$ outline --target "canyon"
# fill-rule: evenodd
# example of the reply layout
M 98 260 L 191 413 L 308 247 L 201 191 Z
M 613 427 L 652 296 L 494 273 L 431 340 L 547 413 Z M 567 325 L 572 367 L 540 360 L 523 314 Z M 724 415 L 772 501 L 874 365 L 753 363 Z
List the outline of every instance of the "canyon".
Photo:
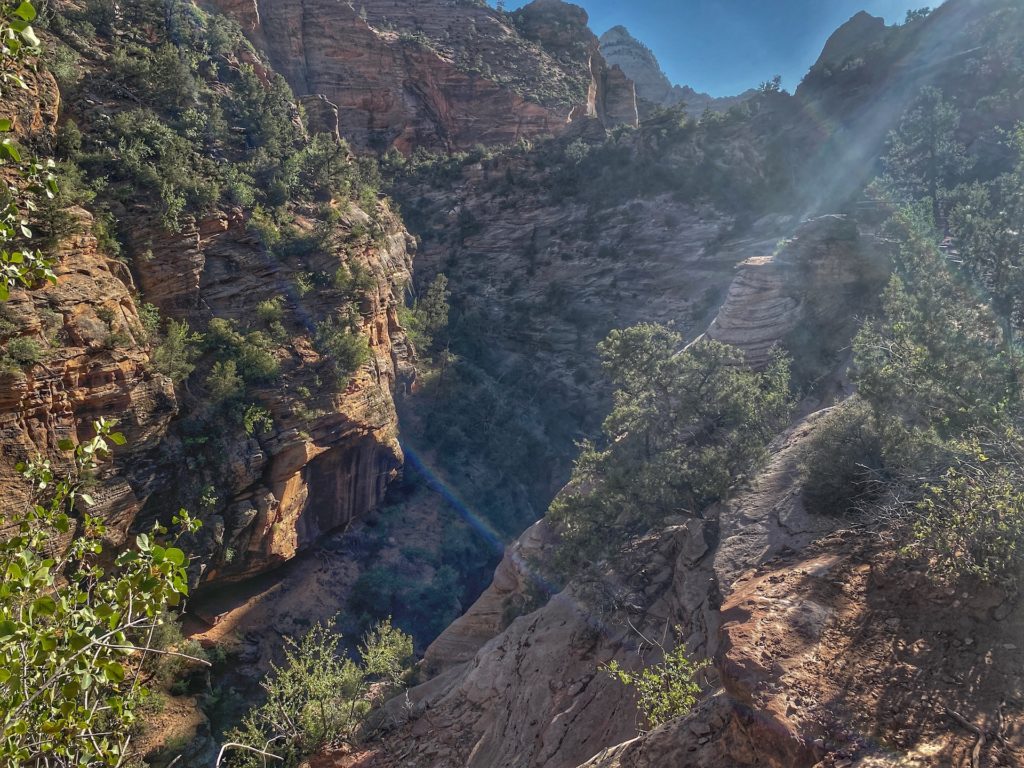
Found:
M 1012 589 L 990 584 L 962 592 L 932 581 L 924 565 L 906 566 L 888 532 L 839 514 L 818 514 L 806 498 L 807 454 L 852 402 L 851 347 L 865 317 L 876 314 L 898 254 L 880 202 L 865 191 L 907 106 L 922 89 L 939 83 L 962 116 L 955 133 L 981 178 L 1011 164 L 1005 134 L 1023 117 L 1024 12 L 1006 0 L 949 0 L 929 15 L 896 27 L 861 12 L 833 34 L 796 93 L 751 91 L 724 101 L 670 83 L 653 54 L 621 26 L 595 36 L 584 8 L 557 0 L 537 0 L 512 13 L 467 1 L 213 0 L 203 9 L 184 2 L 182 16 L 212 40 L 212 19 L 229 18 L 238 34 L 194 69 L 200 95 L 220 110 L 238 92 L 285 93 L 274 131 L 294 131 L 290 155 L 275 158 L 238 110 L 223 108 L 224 137 L 203 134 L 187 111 L 135 92 L 119 32 L 83 47 L 81 23 L 44 32 L 56 50 L 74 50 L 80 72 L 72 88 L 41 67 L 6 116 L 24 145 L 60 155 L 71 123 L 82 129 L 80 165 L 93 169 L 108 126 L 145 104 L 169 133 L 186 137 L 207 167 L 287 167 L 298 182 L 253 173 L 254 194 L 228 175 L 214 204 L 189 204 L 173 227 L 153 190 L 119 198 L 116 171 L 87 198 L 65 203 L 51 232 L 58 280 L 0 305 L 4 343 L 29 338 L 43 350 L 37 360 L 0 370 L 0 516 L 26 505 L 30 492 L 14 465 L 37 456 L 68 469 L 59 441 L 84 442 L 98 416 L 115 418 L 127 440 L 91 491 L 110 547 L 189 506 L 204 524 L 189 542 L 193 589 L 184 627 L 192 640 L 233 660 L 213 684 L 219 697 L 259 698 L 259 681 L 281 657 L 282 639 L 328 621 L 354 639 L 373 619 L 389 615 L 414 634 L 420 657 L 407 690 L 376 709 L 359 744 L 335 745 L 308 757 L 308 768 L 761 766 L 818 768 L 1015 765 L 1024 746 L 1024 613 Z M 570 478 L 580 441 L 595 439 L 614 400 L 597 349 L 611 331 L 643 323 L 670 325 L 691 345 L 715 340 L 740 350 L 744 367 L 762 371 L 780 349 L 792 358 L 794 418 L 766 449 L 766 462 L 709 507 L 658 521 L 582 573 L 554 577 L 559 532 L 543 516 Z M 610 663 L 641 670 L 671 643 L 708 662 L 693 711 L 648 730 L 634 692 L 605 671 Z M 171 743 L 197 765 L 210 763 L 230 718 L 202 710 L 204 693 L 181 694 L 140 744 L 151 765 L 172 765 Z M 271 371 L 221 402 L 214 395 L 226 348 L 265 349 Z M 441 352 L 418 343 L 409 313 L 443 274 L 450 311 Z M 341 327 L 366 347 L 353 371 L 334 380 L 327 332 Z M 203 337 L 180 377 L 160 364 L 175 328 Z M 348 169 L 343 194 L 303 190 L 310 164 Z M 160 52 L 160 20 L 133 26 L 134 45 Z M 294 148 L 322 140 L 332 148 L 329 163 Z M 113 154 L 131 156 L 124 135 Z

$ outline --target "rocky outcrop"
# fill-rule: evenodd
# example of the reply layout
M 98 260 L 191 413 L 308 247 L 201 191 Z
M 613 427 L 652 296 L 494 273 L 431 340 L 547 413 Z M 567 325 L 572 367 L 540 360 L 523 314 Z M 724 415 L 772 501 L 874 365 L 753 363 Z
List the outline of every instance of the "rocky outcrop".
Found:
M 788 335 L 801 324 L 837 332 L 836 319 L 848 320 L 859 303 L 868 300 L 888 272 L 869 240 L 862 239 L 855 222 L 844 216 L 826 216 L 804 222 L 790 238 L 780 243 L 774 256 L 755 256 L 741 263 L 724 303 L 706 333 L 707 337 L 742 349 L 747 365 L 760 369 L 767 364 L 775 348 L 784 347 Z
M 411 269 L 411 244 L 399 221 L 382 207 L 379 213 L 386 233 L 378 244 L 366 240 L 354 254 L 346 248 L 316 252 L 300 262 L 274 258 L 247 225 L 242 211 L 205 221 L 177 236 L 168 233 L 155 223 L 147 227 L 139 220 L 133 230 L 135 262 L 145 294 L 168 314 L 187 320 L 193 328 L 203 329 L 214 316 L 248 326 L 260 301 L 282 300 L 287 337 L 275 352 L 281 366 L 281 383 L 260 390 L 260 404 L 269 410 L 276 426 L 271 432 L 229 446 L 219 490 L 227 509 L 212 522 L 205 579 L 219 581 L 244 578 L 280 565 L 325 533 L 344 526 L 378 505 L 402 460 L 392 393 L 398 380 L 409 373 L 409 351 L 396 311 Z M 308 338 L 319 320 L 344 309 L 348 300 L 342 292 L 323 289 L 301 294 L 292 289 L 301 272 L 332 275 L 344 265 L 355 265 L 373 277 L 374 285 L 360 305 L 361 331 L 369 341 L 371 359 L 341 392 L 322 385 L 323 367 Z M 369 216 L 354 206 L 344 214 L 347 229 L 369 226 Z M 299 216 L 296 225 L 311 231 L 315 221 Z M 167 457 L 171 461 L 181 447 L 174 440 Z
M 841 26 L 829 37 L 819 57 L 819 63 L 841 66 L 851 57 L 863 54 L 870 46 L 881 43 L 888 31 L 883 18 L 871 15 L 861 10 Z
M 222 1 L 217 6 L 238 20 L 254 42 L 300 96 L 320 95 L 338 108 L 340 134 L 358 148 L 383 150 L 391 146 L 408 153 L 419 147 L 436 150 L 462 150 L 479 144 L 496 145 L 562 132 L 575 114 L 595 114 L 613 125 L 636 122 L 635 102 L 625 79 L 608 74 L 580 9 L 557 1 L 540 11 L 528 6 L 513 19 L 487 7 L 436 0 L 397 3 L 392 0 L 369 0 L 358 4 L 316 1 L 295 4 L 292 0 L 261 0 L 253 4 Z M 553 15 L 559 20 L 557 34 L 539 22 Z M 521 35 L 517 25 L 529 30 Z
M 722 112 L 752 96 L 755 91 L 751 90 L 734 97 L 715 97 L 699 92 L 688 86 L 673 85 L 663 70 L 653 52 L 648 47 L 631 35 L 624 26 L 616 26 L 604 33 L 600 39 L 601 53 L 608 65 L 620 68 L 627 78 L 634 82 L 641 115 L 645 116 L 651 113 L 655 107 L 671 107 L 683 105 L 689 114 L 699 116 L 707 109 Z
M 93 216 L 75 206 L 54 216 L 61 221 L 61 233 L 47 253 L 53 258 L 57 282 L 30 291 L 16 290 L 0 308 L 0 445 L 0 483 L 5 490 L 0 503 L 0 517 L 23 511 L 31 490 L 14 468 L 18 462 L 39 458 L 50 460 L 59 471 L 71 470 L 69 456 L 57 447 L 63 438 L 78 442 L 92 437 L 92 422 L 100 417 L 117 419 L 130 444 L 118 452 L 113 467 L 105 467 L 92 494 L 96 503 L 91 512 L 105 520 L 107 542 L 115 546 L 124 542 L 129 528 L 152 491 L 153 452 L 179 408 L 170 382 L 151 369 L 147 336 L 139 317 L 132 278 L 125 265 L 104 255 L 92 234 Z M 22 143 L 44 147 L 56 130 L 60 97 L 55 81 L 46 71 L 31 68 L 23 72 L 26 88 L 12 90 L 5 105 L 13 122 L 12 133 Z M 33 352 L 10 355 L 16 344 Z
M 658 532 L 632 543 L 590 578 L 576 581 L 536 611 L 495 622 L 496 606 L 517 592 L 524 600 L 532 584 L 548 587 L 537 559 L 529 558 L 509 577 L 508 562 L 503 563 L 501 584 L 468 613 L 470 633 L 455 625 L 426 654 L 440 674 L 389 706 L 393 726 L 373 759 L 360 765 L 387 766 L 519 766 L 575 767 L 604 749 L 627 741 L 637 732 L 638 718 L 632 693 L 599 669 L 612 660 L 631 666 L 657 658 L 650 639 L 670 644 L 674 626 L 695 656 L 714 656 L 718 650 L 718 605 L 738 578 L 737 561 L 748 568 L 805 545 L 833 527 L 830 521 L 807 516 L 798 493 L 800 450 L 818 422 L 817 416 L 791 430 L 775 447 L 773 460 L 750 489 L 729 503 L 711 508 L 703 520 L 679 518 Z M 735 722 L 742 709 L 729 701 L 718 707 L 716 725 Z M 538 530 L 526 533 L 519 547 L 537 553 Z M 472 659 L 464 660 L 472 643 L 481 646 Z M 494 635 L 484 643 L 485 625 Z M 711 732 L 701 724 L 699 735 Z M 452 642 L 457 636 L 472 642 Z

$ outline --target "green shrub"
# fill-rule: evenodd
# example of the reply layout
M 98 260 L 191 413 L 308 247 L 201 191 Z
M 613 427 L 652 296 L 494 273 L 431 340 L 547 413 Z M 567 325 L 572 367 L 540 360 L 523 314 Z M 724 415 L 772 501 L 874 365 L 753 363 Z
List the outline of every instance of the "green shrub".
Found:
M 32 367 L 42 359 L 43 353 L 43 347 L 37 340 L 24 336 L 19 336 L 9 339 L 4 346 L 3 355 L 4 367 L 11 371 Z
M 374 289 L 376 285 L 376 280 L 372 272 L 360 262 L 353 260 L 347 264 L 343 264 L 336 272 L 333 279 L 333 285 L 348 298 L 353 301 L 357 301 Z
M 872 410 L 865 402 L 856 397 L 834 408 L 816 427 L 805 448 L 804 461 L 806 476 L 803 485 L 803 494 L 807 510 L 820 514 L 843 515 L 864 509 L 877 495 L 881 478 L 879 473 L 883 465 L 883 450 L 882 439 L 874 425 Z
M 280 323 L 284 317 L 284 298 L 276 295 L 275 297 L 259 302 L 256 308 L 256 315 L 259 322 L 268 327 L 275 323 Z
M 240 397 L 245 391 L 245 383 L 242 378 L 237 372 L 237 365 L 235 360 L 229 359 L 225 361 L 216 361 L 206 379 L 206 385 L 211 401 L 217 404 Z
M 149 534 L 141 534 L 115 558 L 103 554 L 101 521 L 85 511 L 93 503 L 81 484 L 109 454 L 111 446 L 126 442 L 112 422 L 102 419 L 94 424 L 95 437 L 77 446 L 61 440 L 61 449 L 73 451 L 74 471 L 69 477 L 58 476 L 47 461 L 18 466 L 35 490 L 33 503 L 10 518 L 0 541 L 0 570 L 6 575 L 0 599 L 0 693 L 5 706 L 0 714 L 0 764 L 7 766 L 115 766 L 123 762 L 135 712 L 145 691 L 138 659 L 145 658 L 162 613 L 187 595 L 187 556 L 167 541 L 157 542 L 167 530 L 157 526 Z M 193 534 L 198 526 L 184 513 L 179 520 L 182 534 Z M 70 542 L 62 538 L 73 531 Z
M 695 663 L 687 656 L 685 644 L 681 642 L 671 651 L 662 650 L 664 658 L 661 663 L 649 666 L 636 673 L 625 670 L 615 660 L 605 668 L 606 672 L 623 684 L 635 688 L 639 706 L 650 728 L 655 728 L 674 718 L 684 716 L 694 708 L 702 688 L 697 680 L 698 674 L 710 664 L 707 660 Z
M 958 577 L 971 576 L 981 580 L 1015 586 L 1020 580 L 1024 558 L 1024 477 L 1021 473 L 1024 450 L 1014 445 L 1012 457 L 990 458 L 975 441 L 966 456 L 946 471 L 939 481 L 925 485 L 923 498 L 917 503 L 911 550 L 922 552 L 931 559 L 938 574 Z
M 373 700 L 396 690 L 406 672 L 413 653 L 412 639 L 383 621 L 368 633 L 359 647 L 359 661 L 343 657 L 340 652 L 341 637 L 322 624 L 315 625 L 301 640 L 285 639 L 285 660 L 282 666 L 274 665 L 271 673 L 262 683 L 267 701 L 247 714 L 241 727 L 228 735 L 229 740 L 269 751 L 283 759 L 275 764 L 291 768 L 307 756 L 323 748 L 357 741 L 361 724 L 371 710 Z M 229 763 L 236 768 L 263 768 L 263 756 L 238 750 Z
M 203 339 L 202 335 L 191 332 L 187 322 L 170 320 L 167 325 L 166 333 L 151 353 L 151 361 L 155 369 L 178 384 L 187 379 L 194 369 Z
M 616 386 L 613 409 L 603 424 L 604 448 L 584 442 L 568 486 L 550 506 L 549 518 L 560 532 L 559 566 L 566 575 L 608 553 L 623 536 L 652 527 L 668 516 L 698 516 L 709 503 L 721 498 L 763 458 L 767 444 L 785 424 L 791 408 L 787 359 L 778 356 L 764 372 L 753 372 L 742 366 L 742 352 L 715 341 L 702 341 L 684 348 L 681 335 L 662 326 L 646 324 L 622 331 L 614 331 L 600 346 L 605 367 Z
M 318 351 L 327 361 L 339 387 L 346 388 L 352 377 L 371 358 L 367 338 L 359 332 L 354 320 L 354 315 L 348 318 L 331 317 L 317 325 L 314 341 Z

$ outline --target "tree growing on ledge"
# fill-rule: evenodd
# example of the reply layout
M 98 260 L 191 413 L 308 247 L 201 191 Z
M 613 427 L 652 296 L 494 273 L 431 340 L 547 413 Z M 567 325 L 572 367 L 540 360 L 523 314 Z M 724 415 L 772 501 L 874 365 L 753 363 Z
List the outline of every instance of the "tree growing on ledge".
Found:
M 700 341 L 685 348 L 681 335 L 660 325 L 645 324 L 611 334 L 600 346 L 604 366 L 615 385 L 614 406 L 603 426 L 604 448 L 585 442 L 568 487 L 552 504 L 548 516 L 561 532 L 560 560 L 566 573 L 603 555 L 617 536 L 608 532 L 637 533 L 673 515 L 698 516 L 709 503 L 724 496 L 732 484 L 746 475 L 763 455 L 767 443 L 785 423 L 790 411 L 788 360 L 779 355 L 763 373 L 746 369 L 740 351 L 715 341 Z

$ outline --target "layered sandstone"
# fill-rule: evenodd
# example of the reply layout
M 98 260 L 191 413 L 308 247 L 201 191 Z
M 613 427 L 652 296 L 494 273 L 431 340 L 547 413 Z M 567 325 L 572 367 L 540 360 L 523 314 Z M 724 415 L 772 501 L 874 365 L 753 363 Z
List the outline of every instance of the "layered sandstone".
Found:
M 214 316 L 248 327 L 260 301 L 283 299 L 287 336 L 275 353 L 282 367 L 280 380 L 259 390 L 259 403 L 268 409 L 276 426 L 271 432 L 231 445 L 226 456 L 227 473 L 219 478 L 219 489 L 227 505 L 214 522 L 212 549 L 208 554 L 207 580 L 241 579 L 282 564 L 327 532 L 347 525 L 379 504 L 402 459 L 392 393 L 399 379 L 409 374 L 410 352 L 396 313 L 411 269 L 411 242 L 398 220 L 383 205 L 378 213 L 386 233 L 378 242 L 364 241 L 354 253 L 347 247 L 318 251 L 301 262 L 273 258 L 248 226 L 242 211 L 207 220 L 179 234 L 168 234 L 154 222 L 148 226 L 139 221 L 132 232 L 136 266 L 145 295 L 165 312 L 202 330 Z M 349 299 L 339 291 L 321 288 L 303 295 L 292 290 L 300 272 L 333 275 L 341 266 L 361 268 L 373 277 L 373 287 L 359 305 L 361 332 L 368 339 L 371 359 L 340 392 L 323 385 L 321 378 L 327 374 L 309 339 L 318 320 L 345 309 Z M 343 215 L 346 230 L 371 224 L 366 213 L 352 206 Z M 299 216 L 295 225 L 312 231 L 315 221 Z
M 69 459 L 56 445 L 63 438 L 78 443 L 92 436 L 92 422 L 101 417 L 116 419 L 130 444 L 118 452 L 113 471 L 105 470 L 99 489 L 91 494 L 97 503 L 92 513 L 102 516 L 108 527 L 108 538 L 113 545 L 120 544 L 154 487 L 146 478 L 152 471 L 153 452 L 179 409 L 172 384 L 150 368 L 148 340 L 140 322 L 126 266 L 103 256 L 88 228 L 93 220 L 83 209 L 69 211 L 81 231 L 64 239 L 55 250 L 57 282 L 33 291 L 16 291 L 0 311 L 17 328 L 16 335 L 33 341 L 44 351 L 38 363 L 0 377 L 0 439 L 4 447 L 4 460 L 0 462 L 0 478 L 8 491 L 0 502 L 0 515 L 23 509 L 29 490 L 13 472 L 14 463 L 41 456 L 68 470 Z
M 116 419 L 128 439 L 91 493 L 114 546 L 122 545 L 129 531 L 188 507 L 205 522 L 199 538 L 188 546 L 205 581 L 240 579 L 281 565 L 328 531 L 345 526 L 378 505 L 402 461 L 392 391 L 411 371 L 411 351 L 397 315 L 410 274 L 413 240 L 384 202 L 369 213 L 349 203 L 337 209 L 334 237 L 301 259 L 277 259 L 248 225 L 249 213 L 230 209 L 169 232 L 156 212 L 141 204 L 119 212 L 131 265 L 108 257 L 97 244 L 91 214 L 77 206 L 59 214 L 65 233 L 49 251 L 55 258 L 56 284 L 15 292 L 2 307 L 4 352 L 15 337 L 31 340 L 41 349 L 38 362 L 19 367 L 6 362 L 0 385 L 0 434 L 4 449 L 0 478 L 10 490 L 0 505 L 0 514 L 24 506 L 29 489 L 15 476 L 15 463 L 41 455 L 62 470 L 71 468 L 57 442 L 90 438 L 92 422 L 100 416 Z M 139 320 L 142 302 L 154 304 L 163 316 L 188 322 L 193 332 L 204 332 L 213 318 L 235 321 L 241 330 L 255 328 L 257 304 L 268 299 L 282 303 L 284 333 L 273 352 L 281 367 L 280 377 L 250 394 L 255 405 L 267 410 L 273 426 L 248 436 L 240 425 L 230 429 L 206 398 L 203 377 L 210 367 L 201 359 L 198 374 L 178 388 L 156 370 L 150 355 L 159 338 Z M 369 360 L 340 389 L 331 382 L 330 365 L 313 347 L 316 325 L 326 317 L 348 312 L 353 297 L 329 284 L 342 265 L 366 275 L 369 287 L 357 297 L 355 329 L 368 340 Z M 46 148 L 56 127 L 60 97 L 49 74 L 28 73 L 28 88 L 14 110 L 19 139 Z M 84 125 L 119 107 L 118 103 L 79 99 L 63 108 Z M 292 209 L 293 228 L 311 238 L 320 212 L 311 206 Z M 295 289 L 312 275 L 328 276 L 314 291 Z M 326 104 L 319 118 L 329 129 L 331 110 Z
M 776 348 L 784 347 L 789 334 L 802 324 L 812 328 L 835 330 L 836 318 L 847 319 L 860 301 L 868 299 L 887 273 L 869 239 L 862 239 L 855 222 L 844 216 L 824 216 L 802 223 L 791 237 L 781 242 L 773 256 L 755 256 L 742 262 L 720 310 L 706 333 L 707 337 L 738 348 L 744 352 L 746 363 L 755 368 L 766 366 Z
M 414 3 L 373 0 L 360 3 L 260 0 L 248 4 L 219 0 L 218 7 L 238 20 L 252 40 L 300 96 L 319 95 L 337 107 L 341 135 L 358 148 L 383 150 L 391 146 L 408 153 L 419 147 L 437 150 L 463 150 L 479 144 L 494 145 L 560 133 L 576 115 L 598 116 L 609 126 L 637 123 L 633 86 L 617 71 L 606 67 L 581 9 L 558 1 L 509 16 L 483 6 L 434 0 Z

